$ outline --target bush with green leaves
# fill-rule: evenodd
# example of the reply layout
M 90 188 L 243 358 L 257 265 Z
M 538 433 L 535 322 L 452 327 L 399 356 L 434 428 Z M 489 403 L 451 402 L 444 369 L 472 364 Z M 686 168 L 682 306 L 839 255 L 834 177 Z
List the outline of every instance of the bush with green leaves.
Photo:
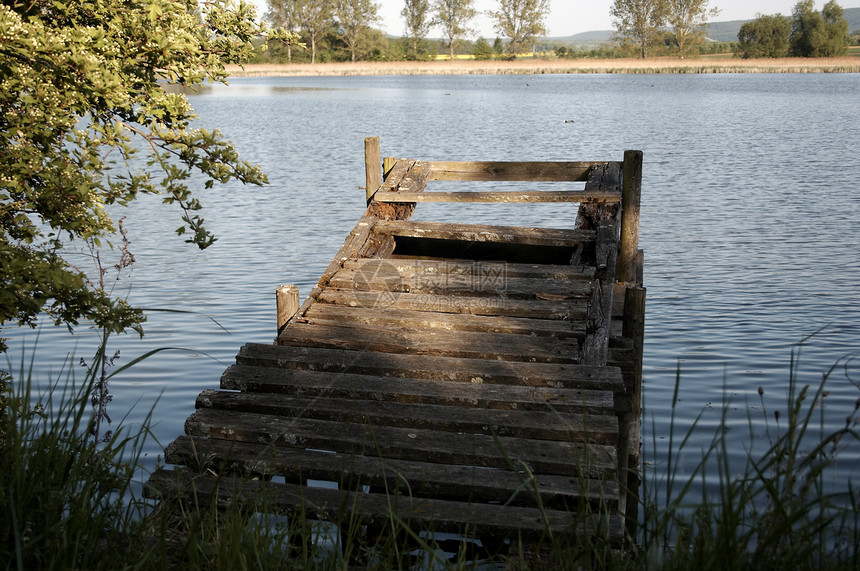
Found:
M 253 39 L 264 33 L 250 4 L 215 0 L 82 0 L 12 0 L 0 6 L 0 172 L 0 324 L 34 324 L 41 311 L 57 322 L 72 326 L 85 317 L 104 329 L 116 332 L 139 326 L 145 316 L 139 311 L 89 285 L 86 276 L 63 257 L 63 248 L 75 240 L 109 241 L 117 228 L 110 211 L 145 193 L 162 195 L 164 202 L 178 206 L 181 224 L 176 230 L 202 249 L 215 240 L 204 226 L 196 190 L 233 180 L 262 185 L 267 179 L 258 167 L 241 161 L 235 148 L 218 131 L 192 126 L 195 116 L 182 90 L 162 88 L 168 83 L 190 89 L 205 82 L 225 82 L 225 64 L 243 62 L 254 52 Z
M 794 8 L 791 34 L 789 39 L 791 55 L 799 57 L 831 57 L 843 55 L 846 51 L 848 43 L 848 24 L 844 17 L 844 9 L 833 0 L 826 3 L 820 13 L 814 10 L 813 0 L 801 0 Z
M 736 52 L 742 58 L 759 58 L 763 57 L 778 58 L 787 56 L 789 48 L 789 36 L 791 29 L 791 23 L 790 19 L 780 14 L 760 15 L 754 20 L 743 24 L 739 31 Z

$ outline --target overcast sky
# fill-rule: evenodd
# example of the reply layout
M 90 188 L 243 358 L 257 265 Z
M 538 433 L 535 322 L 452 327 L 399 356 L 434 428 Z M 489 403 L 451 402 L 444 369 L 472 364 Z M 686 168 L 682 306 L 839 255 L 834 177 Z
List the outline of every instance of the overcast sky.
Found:
M 594 30 L 608 30 L 614 28 L 609 11 L 614 0 L 550 0 L 551 10 L 547 21 L 549 36 L 566 36 Z M 722 12 L 714 19 L 721 21 L 754 19 L 757 13 L 790 15 L 796 0 L 711 0 L 709 6 L 719 8 Z M 389 34 L 399 36 L 404 34 L 404 25 L 400 12 L 404 4 L 403 0 L 377 0 L 381 6 L 380 14 L 383 20 L 382 28 Z M 497 35 L 488 19 L 483 13 L 496 7 L 498 0 L 475 0 L 475 6 L 479 13 L 473 24 L 477 31 L 477 35 L 490 39 Z M 860 0 L 845 0 L 839 3 L 843 8 L 860 7 Z M 266 11 L 266 0 L 256 0 L 261 14 Z M 818 10 L 822 8 L 826 0 L 816 0 L 815 5 Z M 430 36 L 441 36 L 439 30 L 433 30 Z

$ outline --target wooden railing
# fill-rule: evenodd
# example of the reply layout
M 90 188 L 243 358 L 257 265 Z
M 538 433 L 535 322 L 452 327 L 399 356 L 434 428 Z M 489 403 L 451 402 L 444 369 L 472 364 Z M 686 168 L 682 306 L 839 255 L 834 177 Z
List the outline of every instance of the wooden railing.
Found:
M 642 151 L 625 151 L 623 161 L 534 162 L 512 161 L 418 161 L 388 157 L 381 161 L 378 136 L 365 139 L 366 189 L 367 202 L 411 204 L 422 202 L 485 203 L 547 203 L 570 202 L 596 206 L 603 214 L 603 221 L 582 216 L 579 226 L 596 231 L 599 226 L 609 222 L 604 206 L 620 204 L 620 225 L 617 219 L 611 224 L 619 245 L 617 255 L 615 277 L 621 283 L 641 285 L 642 260 L 638 245 L 639 212 L 642 170 Z M 487 181 L 556 182 L 585 182 L 584 188 L 567 190 L 457 191 L 442 192 L 425 190 L 430 181 Z

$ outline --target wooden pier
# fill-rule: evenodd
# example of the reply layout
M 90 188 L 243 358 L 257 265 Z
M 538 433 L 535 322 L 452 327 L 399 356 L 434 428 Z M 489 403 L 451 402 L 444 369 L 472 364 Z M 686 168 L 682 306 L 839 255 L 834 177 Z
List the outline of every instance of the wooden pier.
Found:
M 147 484 L 147 494 L 160 499 L 213 496 L 219 503 L 266 501 L 268 508 L 342 524 L 358 522 L 367 529 L 380 530 L 394 519 L 411 529 L 455 533 L 488 541 L 529 541 L 584 532 L 620 539 L 628 514 L 635 514 L 645 291 L 642 285 L 642 254 L 637 245 L 642 152 L 626 151 L 622 161 L 560 162 L 444 162 L 380 158 L 378 138 L 366 140 L 368 208 L 302 305 L 295 287 L 278 289 L 278 333 L 274 345 L 246 344 L 221 378 L 219 390 L 203 390 L 181 436 L 166 448 L 166 461 L 177 466 L 157 471 Z M 417 202 L 579 202 L 577 218 L 557 229 L 411 221 Z M 488 191 L 444 192 L 427 190 L 439 180 L 488 181 Z M 526 187 L 531 181 L 563 181 L 564 190 L 534 190 Z M 492 181 L 523 181 L 523 190 L 494 191 Z M 589 518 L 578 517 L 587 505 Z

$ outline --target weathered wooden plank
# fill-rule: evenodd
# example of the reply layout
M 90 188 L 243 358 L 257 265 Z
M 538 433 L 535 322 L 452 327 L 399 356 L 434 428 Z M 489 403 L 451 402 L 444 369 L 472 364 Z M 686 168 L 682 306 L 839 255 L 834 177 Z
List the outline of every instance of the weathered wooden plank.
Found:
M 366 137 L 365 143 L 366 200 L 369 203 L 374 193 L 380 188 L 382 180 L 381 174 L 381 165 L 380 142 L 379 137 Z
M 562 247 L 573 247 L 581 243 L 594 240 L 594 233 L 586 230 L 572 230 L 547 228 L 500 226 L 471 224 L 408 221 L 402 220 L 393 220 L 376 223 L 374 232 L 396 236 L 477 242 L 490 242 Z
M 367 327 L 382 328 L 403 327 L 420 330 L 467 331 L 479 331 L 522 335 L 553 336 L 560 338 L 575 337 L 579 339 L 584 335 L 584 323 L 580 321 L 568 321 L 556 319 L 533 319 L 516 317 L 475 315 L 460 313 L 450 313 L 410 310 L 398 310 L 387 307 L 380 309 L 354 307 L 324 303 L 316 303 L 307 310 L 303 319 L 309 323 L 328 324 L 333 325 L 350 323 L 357 327 Z
M 431 161 L 430 165 L 432 170 L 431 180 L 505 181 L 583 181 L 592 167 L 603 165 L 607 162 L 599 161 L 577 162 L 558 162 L 484 161 Z
M 563 191 L 534 191 L 523 190 L 519 191 L 463 191 L 441 192 L 421 192 L 417 193 L 401 191 L 377 195 L 376 201 L 398 203 L 440 202 L 453 203 L 576 203 L 588 201 L 593 202 L 618 202 L 622 199 L 619 193 L 612 191 L 587 191 L 583 190 Z
M 313 303 L 328 281 L 340 268 L 343 263 L 348 259 L 360 257 L 366 249 L 373 225 L 379 220 L 376 216 L 364 215 L 359 220 L 342 245 L 302 305 L 296 313 L 300 315 Z
M 421 192 L 425 188 L 430 177 L 430 165 L 424 162 L 407 159 L 398 159 L 390 169 L 378 191 L 370 198 L 367 213 L 386 220 L 403 219 L 408 219 L 414 211 L 415 203 L 392 204 L 382 202 L 377 199 L 399 191 L 414 193 Z
M 427 259 L 400 256 L 386 260 L 395 266 L 400 274 L 405 275 L 452 275 L 471 276 L 477 280 L 493 279 L 497 277 L 506 278 L 531 278 L 555 280 L 570 280 L 574 281 L 589 280 L 594 276 L 594 268 L 590 266 L 572 265 L 516 263 L 491 261 L 468 261 L 453 259 Z M 343 269 L 358 270 L 375 261 L 363 258 L 347 259 L 343 264 Z
M 498 273 L 479 275 L 423 272 L 419 273 L 403 270 L 396 264 L 388 260 L 373 260 L 357 269 L 342 269 L 335 274 L 327 284 L 331 287 L 348 290 L 387 292 L 443 294 L 463 296 L 491 296 L 495 295 L 513 299 L 531 299 L 558 300 L 584 298 L 591 294 L 591 284 L 589 280 L 556 280 L 549 278 L 529 278 L 511 277 Z
M 228 472 L 253 475 L 261 477 L 282 476 L 289 480 L 312 479 L 339 483 L 342 489 L 354 489 L 363 484 L 397 493 L 407 490 L 414 496 L 467 500 L 474 502 L 508 502 L 512 505 L 534 505 L 536 492 L 543 506 L 573 508 L 581 501 L 612 507 L 619 499 L 619 486 L 615 481 L 537 474 L 530 479 L 517 470 L 492 469 L 473 466 L 442 465 L 418 461 L 408 461 L 307 450 L 181 436 L 165 449 L 165 462 L 188 465 L 199 471 Z
M 416 355 L 435 355 L 511 361 L 574 363 L 579 360 L 578 344 L 575 338 L 558 339 L 553 337 L 512 336 L 504 334 L 464 331 L 419 331 L 404 329 L 387 329 L 383 330 L 294 322 L 286 327 L 277 340 L 277 344 L 307 347 L 319 347 Z
M 297 448 L 308 448 L 345 453 L 458 465 L 472 465 L 514 470 L 520 461 L 533 472 L 566 476 L 612 477 L 617 469 L 616 447 L 612 445 L 543 440 L 503 436 L 446 432 L 412 427 L 406 428 L 300 418 L 292 418 L 287 422 L 281 416 L 210 409 L 203 408 L 193 413 L 185 423 L 186 435 Z
M 501 316 L 544 319 L 573 320 L 584 317 L 587 309 L 587 300 L 578 298 L 557 301 L 536 299 L 532 300 L 509 299 L 502 297 L 440 295 L 436 294 L 419 294 L 392 292 L 372 292 L 331 288 L 319 292 L 318 302 L 366 308 L 421 311 L 492 316 Z
M 639 268 L 637 268 L 640 207 L 643 151 L 626 151 L 624 155 L 622 188 L 623 198 L 620 234 L 619 268 L 618 275 L 619 281 L 640 285 L 642 281 L 638 279 Z
M 210 501 L 223 506 L 234 505 L 238 502 L 253 505 L 266 505 L 273 509 L 324 520 L 382 527 L 390 523 L 392 516 L 412 528 L 464 534 L 470 537 L 508 537 L 534 541 L 544 537 L 548 530 L 559 537 L 572 533 L 599 534 L 611 539 L 621 539 L 623 532 L 623 522 L 618 515 L 601 516 L 579 522 L 575 512 L 567 510 L 541 510 L 528 507 L 445 501 L 390 494 L 373 494 L 244 479 L 161 469 L 152 475 L 145 488 L 146 495 L 151 498 L 166 500 L 185 498 L 201 505 Z
M 490 409 L 466 409 L 456 406 L 376 401 L 365 401 L 328 397 L 302 397 L 282 394 L 218 391 L 207 388 L 197 397 L 197 409 L 208 408 L 217 410 L 283 417 L 290 419 L 320 420 L 377 427 L 382 426 L 517 437 L 544 440 L 557 440 L 614 444 L 618 442 L 618 422 L 614 415 L 586 415 L 547 410 L 541 411 Z
M 609 341 L 612 319 L 612 304 L 615 280 L 615 270 L 618 247 L 616 225 L 601 225 L 597 231 L 598 238 L 596 252 L 598 270 L 591 299 L 589 300 L 586 325 L 586 335 L 583 341 L 582 362 L 589 365 L 602 366 L 607 364 Z
M 344 373 L 332 374 L 320 371 L 237 365 L 232 365 L 222 375 L 220 385 L 223 389 L 285 394 L 309 397 L 330 397 L 377 401 L 428 404 L 468 407 L 476 409 L 508 409 L 542 411 L 549 413 L 556 411 L 595 415 L 615 413 L 613 392 L 606 390 L 571 389 L 415 379 L 395 379 L 373 375 Z
M 623 392 L 623 385 L 620 369 L 612 367 L 593 367 L 581 365 L 546 363 L 507 362 L 437 356 L 366 353 L 345 350 L 282 346 L 248 343 L 241 348 L 237 357 L 237 364 L 345 373 L 364 374 L 389 377 L 513 385 L 604 390 Z
M 602 225 L 611 225 L 616 222 L 619 209 L 619 203 L 593 202 L 588 201 L 582 203 L 578 209 L 576 221 L 574 227 L 580 230 L 595 230 Z M 588 176 L 585 190 L 598 193 L 607 192 L 621 193 L 622 170 L 621 163 L 607 163 L 606 165 L 592 169 Z
M 293 317 L 300 307 L 300 296 L 298 287 L 289 283 L 288 285 L 279 286 L 276 290 L 277 329 L 278 335 L 283 330 L 289 320 Z

